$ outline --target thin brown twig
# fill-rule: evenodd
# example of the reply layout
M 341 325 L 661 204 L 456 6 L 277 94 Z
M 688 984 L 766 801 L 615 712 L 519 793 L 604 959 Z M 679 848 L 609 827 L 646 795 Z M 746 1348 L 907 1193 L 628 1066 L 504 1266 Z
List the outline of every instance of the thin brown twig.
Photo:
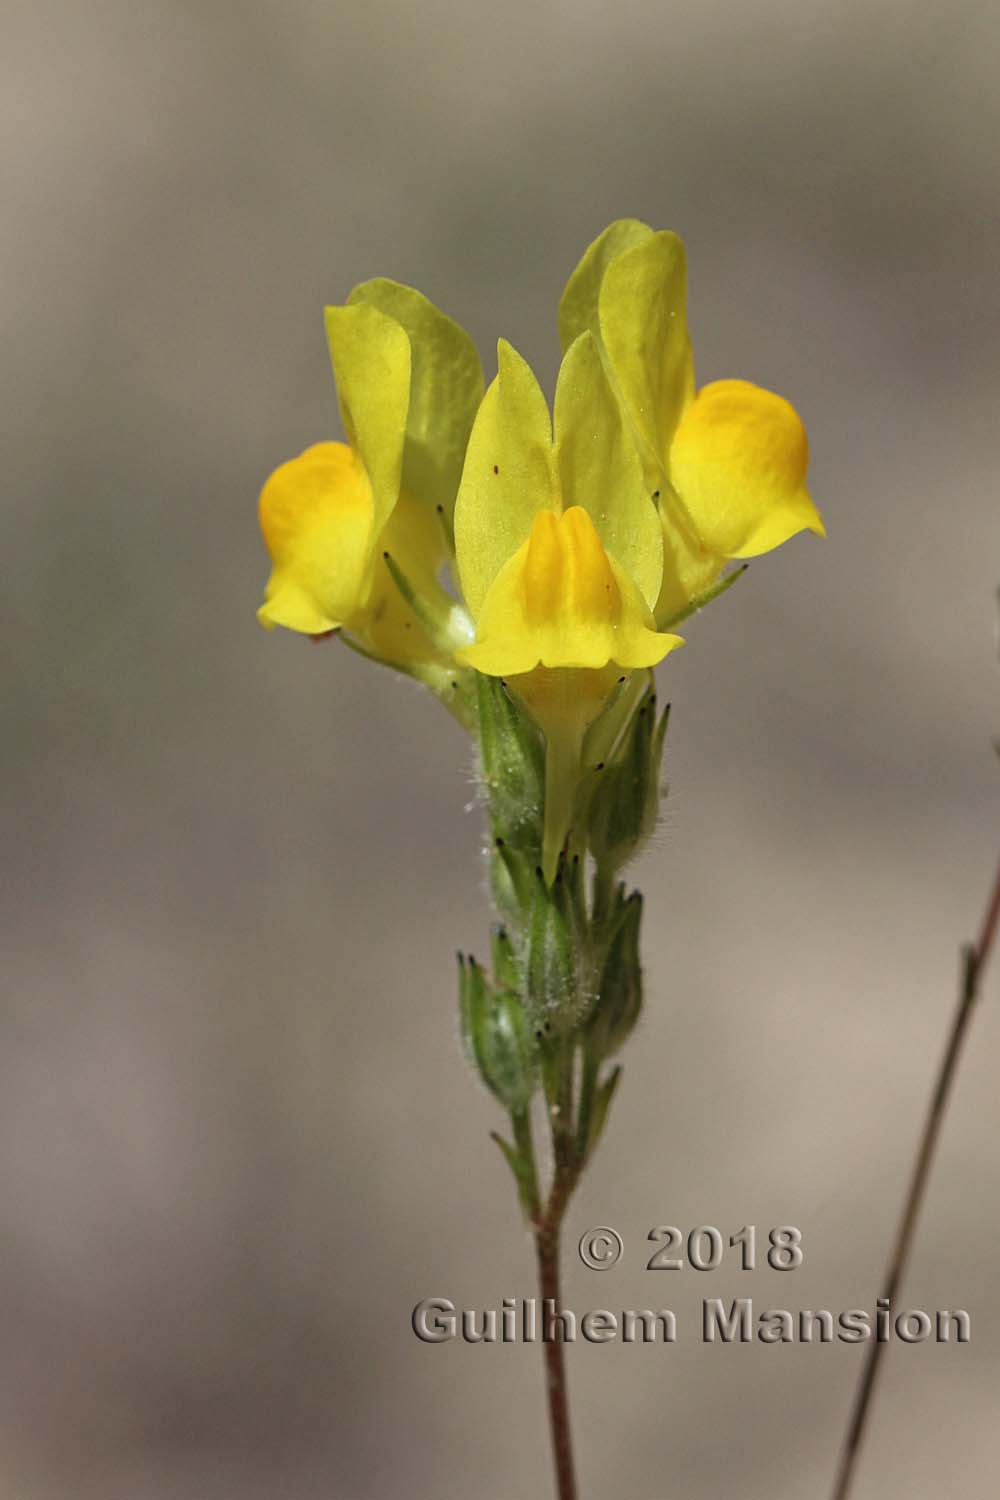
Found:
M 908 1192 L 889 1260 L 882 1294 L 892 1306 L 906 1271 L 936 1147 L 983 974 L 1000 924 L 1000 869 L 999 865 L 977 942 L 963 949 L 961 982 L 958 1001 L 919 1145 Z M 880 1370 L 884 1343 L 875 1339 L 869 1345 L 840 1458 L 832 1500 L 848 1500 Z
M 576 1484 L 572 1448 L 563 1340 L 555 1335 L 555 1326 L 544 1343 L 544 1350 L 548 1408 L 557 1494 L 560 1500 L 576 1500 Z M 541 1225 L 537 1234 L 538 1271 L 543 1313 L 543 1339 L 547 1331 L 548 1309 L 559 1313 L 560 1285 L 560 1229 L 558 1224 Z
M 564 1093 L 562 1108 L 551 1114 L 554 1158 L 554 1171 L 545 1211 L 535 1222 L 535 1232 L 539 1285 L 542 1301 L 542 1322 L 548 1413 L 558 1500 L 576 1500 L 577 1492 L 572 1446 L 567 1380 L 561 1326 L 554 1317 L 548 1318 L 549 1308 L 554 1315 L 560 1313 L 560 1280 L 561 1233 L 567 1207 L 578 1179 L 579 1167 L 572 1150 L 570 1098 Z M 572 1073 L 563 1079 L 563 1088 L 571 1087 Z

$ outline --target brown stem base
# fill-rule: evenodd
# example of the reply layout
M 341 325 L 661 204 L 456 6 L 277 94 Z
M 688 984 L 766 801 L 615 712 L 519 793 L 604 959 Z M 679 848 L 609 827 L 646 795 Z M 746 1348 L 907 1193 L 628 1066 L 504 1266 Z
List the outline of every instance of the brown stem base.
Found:
M 549 1418 L 558 1500 L 576 1500 L 577 1493 L 572 1451 L 563 1340 L 559 1337 L 548 1339 L 543 1342 Z M 539 1285 L 543 1306 L 543 1332 L 545 1328 L 545 1309 L 548 1305 L 559 1311 L 560 1287 L 560 1226 L 549 1221 L 539 1225 L 536 1234 L 536 1243 Z

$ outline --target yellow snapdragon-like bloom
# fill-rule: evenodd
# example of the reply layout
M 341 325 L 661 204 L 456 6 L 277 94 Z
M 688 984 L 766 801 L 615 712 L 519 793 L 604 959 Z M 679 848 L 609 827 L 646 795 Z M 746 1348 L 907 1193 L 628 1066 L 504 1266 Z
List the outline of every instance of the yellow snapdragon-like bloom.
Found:
M 473 427 L 455 513 L 456 554 L 461 587 L 476 626 L 476 642 L 458 654 L 460 660 L 491 676 L 524 674 L 537 667 L 601 669 L 611 663 L 627 668 L 650 667 L 680 643 L 679 637 L 656 632 L 652 609 L 661 588 L 663 545 L 659 518 L 645 487 L 641 466 L 623 423 L 592 336 L 585 332 L 565 355 L 556 389 L 554 435 L 547 404 L 529 367 L 506 342 L 498 346 L 499 375 L 486 393 Z
M 469 432 L 484 387 L 478 357 L 468 336 L 416 290 L 377 279 L 357 287 L 345 305 L 326 309 L 326 328 L 347 442 L 320 442 L 277 469 L 266 482 L 260 498 L 260 523 L 273 568 L 258 617 L 267 628 L 279 625 L 314 636 L 344 627 L 365 651 L 409 671 L 448 653 L 448 634 L 455 607 L 438 584 Z M 418 596 L 436 616 L 440 631 L 411 605 Z M 401 569 L 410 599 L 400 591 Z M 465 638 L 458 630 L 451 647 Z
M 326 309 L 326 328 L 347 443 L 320 442 L 275 471 L 266 482 L 260 498 L 260 525 L 273 562 L 259 618 L 267 628 L 278 625 L 317 635 L 353 621 L 365 608 L 374 579 L 377 539 L 399 498 L 411 374 L 411 343 L 403 326 L 373 306 L 363 304 Z
M 683 642 L 679 636 L 657 631 L 653 608 L 661 590 L 664 552 L 661 521 L 644 481 L 642 467 L 590 332 L 584 332 L 565 354 L 557 381 L 553 423 L 544 397 L 529 367 L 506 342 L 498 346 L 498 375 L 484 397 L 472 431 L 455 512 L 456 557 L 462 592 L 476 627 L 476 642 L 458 653 L 458 660 L 488 675 L 505 677 L 544 730 L 546 761 L 542 866 L 549 881 L 572 821 L 575 790 L 584 767 L 586 736 L 601 714 L 617 679 L 654 665 Z
M 781 397 L 743 380 L 718 380 L 695 394 L 694 367 L 686 319 L 686 268 L 682 241 L 669 231 L 656 232 L 635 219 L 614 222 L 589 248 L 567 284 L 560 305 L 560 335 L 566 349 L 587 329 L 596 339 L 639 452 L 648 487 L 658 501 L 663 527 L 665 552 L 662 587 L 654 612 L 661 625 L 682 617 L 715 582 L 728 559 L 753 557 L 776 547 L 802 529 L 825 535 L 822 520 L 806 488 L 808 449 L 805 429 L 793 407 Z
M 260 523 L 272 563 L 259 621 L 316 637 L 338 630 L 356 650 L 421 679 L 467 727 L 483 731 L 483 702 L 520 700 L 537 749 L 541 729 L 545 758 L 541 867 L 549 881 L 595 777 L 645 712 L 652 668 L 683 641 L 670 628 L 723 588 L 725 563 L 771 550 L 802 529 L 825 530 L 806 486 L 808 446 L 803 424 L 788 401 L 744 380 L 718 380 L 697 392 L 687 323 L 684 249 L 678 236 L 621 219 L 593 241 L 567 284 L 558 310 L 563 352 L 552 413 L 531 370 L 507 342 L 498 344 L 498 375 L 484 394 L 479 360 L 469 337 L 416 290 L 380 278 L 355 288 L 345 305 L 326 309 L 326 328 L 346 441 L 316 443 L 272 473 L 260 496 Z M 441 580 L 450 564 L 460 599 Z M 499 689 L 474 674 L 506 680 Z M 619 827 L 607 847 L 623 845 Z

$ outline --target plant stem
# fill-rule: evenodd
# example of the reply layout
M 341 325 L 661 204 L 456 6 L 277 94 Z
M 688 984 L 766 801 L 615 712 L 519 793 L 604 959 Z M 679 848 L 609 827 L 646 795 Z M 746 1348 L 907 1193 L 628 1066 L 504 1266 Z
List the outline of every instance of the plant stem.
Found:
M 906 1270 L 934 1154 L 981 981 L 1000 921 L 1000 870 L 999 866 L 977 943 L 967 946 L 962 952 L 962 977 L 957 1005 L 919 1145 L 908 1192 L 891 1253 L 881 1296 L 887 1298 L 891 1305 L 900 1288 Z M 869 1345 L 840 1458 L 833 1493 L 833 1500 L 848 1500 L 880 1370 L 884 1344 L 874 1339 Z
M 576 1500 L 577 1493 L 572 1448 L 563 1339 L 554 1335 L 562 1329 L 547 1314 L 560 1312 L 560 1265 L 561 1231 L 568 1203 L 578 1180 L 582 1163 L 577 1153 L 574 1105 L 575 1044 L 563 1042 L 559 1049 L 547 1112 L 551 1134 L 553 1171 L 546 1204 L 534 1222 L 539 1286 L 542 1303 L 543 1342 L 548 1412 L 558 1500 Z M 549 1323 L 553 1324 L 551 1337 L 546 1337 Z
M 552 1338 L 544 1342 L 544 1352 L 549 1418 L 556 1482 L 556 1489 L 559 1500 L 576 1500 L 576 1485 L 572 1452 L 563 1339 Z M 559 1227 L 542 1226 L 536 1236 L 539 1284 L 543 1305 L 543 1335 L 546 1321 L 546 1307 L 551 1305 L 555 1311 L 559 1311 L 560 1279 L 559 1271 L 560 1237 Z
M 535 1249 L 538 1255 L 538 1288 L 541 1294 L 541 1323 L 546 1371 L 546 1391 L 549 1398 L 549 1430 L 552 1437 L 552 1456 L 556 1472 L 556 1495 L 559 1500 L 576 1500 L 576 1476 L 573 1469 L 573 1445 L 570 1434 L 570 1396 L 568 1392 L 562 1338 L 546 1338 L 547 1308 L 559 1314 L 559 1249 L 562 1237 L 562 1222 L 577 1180 L 577 1168 L 573 1158 L 573 1143 L 557 1119 L 553 1119 L 552 1143 L 555 1150 L 555 1170 L 546 1211 L 535 1226 Z

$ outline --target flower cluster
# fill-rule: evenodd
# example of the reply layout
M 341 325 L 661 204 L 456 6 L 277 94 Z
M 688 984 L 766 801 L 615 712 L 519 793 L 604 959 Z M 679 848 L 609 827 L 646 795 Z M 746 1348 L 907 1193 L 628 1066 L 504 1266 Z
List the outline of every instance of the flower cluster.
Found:
M 461 964 L 461 1014 L 468 1050 L 480 1074 L 512 1116 L 514 1145 L 503 1144 L 530 1218 L 538 1206 L 528 1110 L 540 1084 L 558 1123 L 555 1159 L 564 1189 L 575 1180 L 601 1130 L 617 1077 L 600 1071 L 634 1025 L 641 1002 L 638 893 L 628 895 L 618 876 L 656 823 L 666 716 L 657 719 L 652 669 L 683 642 L 674 627 L 727 588 L 743 569 L 726 566 L 773 549 L 801 530 L 824 531 L 806 486 L 807 440 L 800 417 L 785 399 L 744 380 L 720 380 L 697 390 L 687 325 L 685 252 L 678 236 L 622 219 L 592 243 L 567 283 L 558 312 L 563 353 L 551 411 L 532 370 L 507 342 L 498 343 L 498 374 L 485 391 L 479 359 L 468 335 L 417 291 L 383 279 L 365 282 L 325 317 L 346 442 L 321 441 L 271 474 L 259 499 L 261 525 L 273 566 L 259 620 L 317 637 L 336 631 L 354 650 L 423 681 L 476 737 L 490 828 L 490 879 L 504 925 L 494 934 L 492 978 L 472 960 Z
M 807 442 L 803 424 L 788 401 L 744 380 L 718 380 L 696 391 L 686 316 L 686 267 L 681 240 L 633 220 L 620 220 L 593 241 L 567 283 L 558 312 L 563 355 L 552 412 L 530 368 L 507 342 L 499 342 L 497 376 L 484 394 L 480 362 L 469 336 L 418 292 L 387 280 L 366 281 L 325 317 L 346 442 L 319 442 L 272 473 L 259 500 L 261 525 L 273 566 L 259 620 L 316 636 L 336 631 L 359 651 L 424 681 L 471 728 L 476 724 L 474 674 L 504 678 L 528 707 L 546 736 L 553 777 L 578 779 L 583 742 L 621 675 L 650 669 L 683 641 L 672 629 L 735 578 L 725 564 L 769 551 L 803 529 L 824 533 L 806 486 Z M 546 873 L 566 833 L 564 798 L 550 785 Z

